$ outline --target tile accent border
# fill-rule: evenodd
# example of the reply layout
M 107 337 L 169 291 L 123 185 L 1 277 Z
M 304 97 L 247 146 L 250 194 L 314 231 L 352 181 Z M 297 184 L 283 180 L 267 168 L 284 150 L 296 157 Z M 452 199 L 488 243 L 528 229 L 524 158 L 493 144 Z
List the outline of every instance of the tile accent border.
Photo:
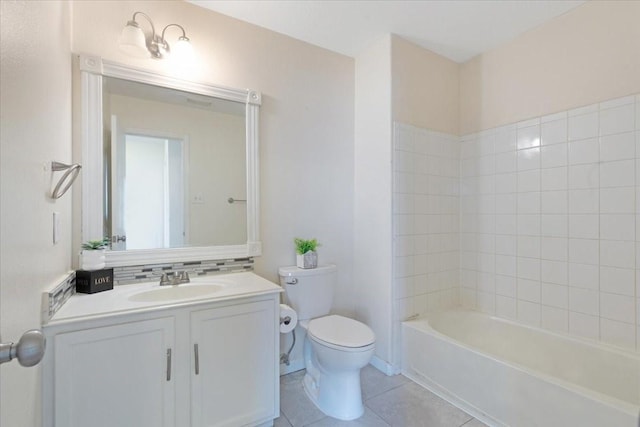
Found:
M 42 304 L 41 317 L 42 324 L 46 324 L 53 316 L 72 295 L 76 293 L 75 289 L 76 279 L 75 271 L 72 271 L 60 282 L 52 289 L 49 291 L 42 292 Z
M 253 258 L 241 258 L 221 260 L 210 260 L 170 263 L 148 264 L 144 265 L 132 266 L 114 267 L 114 285 L 122 285 L 142 282 L 159 279 L 162 274 L 179 271 L 187 271 L 192 277 L 248 271 L 252 271 L 254 262 Z

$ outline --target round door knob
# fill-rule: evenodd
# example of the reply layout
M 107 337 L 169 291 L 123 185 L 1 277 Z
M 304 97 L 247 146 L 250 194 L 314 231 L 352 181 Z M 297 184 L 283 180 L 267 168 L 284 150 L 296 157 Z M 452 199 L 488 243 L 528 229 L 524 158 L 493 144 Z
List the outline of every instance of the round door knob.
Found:
M 39 363 L 42 359 L 44 355 L 46 344 L 46 340 L 44 334 L 38 330 L 31 330 L 24 333 L 17 344 L 12 349 L 12 356 L 16 357 L 21 366 L 30 367 Z M 15 356 L 13 355 L 14 351 L 15 349 Z

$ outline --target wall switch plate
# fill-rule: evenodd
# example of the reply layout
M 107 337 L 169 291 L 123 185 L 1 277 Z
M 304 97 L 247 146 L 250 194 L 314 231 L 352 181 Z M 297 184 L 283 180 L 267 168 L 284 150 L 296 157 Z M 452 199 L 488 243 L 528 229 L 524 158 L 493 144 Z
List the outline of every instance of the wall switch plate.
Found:
M 58 212 L 53 212 L 53 243 L 54 245 L 58 243 L 60 239 L 60 213 Z

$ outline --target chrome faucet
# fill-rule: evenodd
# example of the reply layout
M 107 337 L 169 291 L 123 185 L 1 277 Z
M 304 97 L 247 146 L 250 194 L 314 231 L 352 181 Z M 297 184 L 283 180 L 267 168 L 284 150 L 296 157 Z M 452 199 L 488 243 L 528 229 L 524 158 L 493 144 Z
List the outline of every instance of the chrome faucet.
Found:
M 167 286 L 171 285 L 172 286 L 179 285 L 185 283 L 190 283 L 189 275 L 187 271 L 183 271 L 181 272 L 177 272 L 163 273 L 161 277 L 159 285 L 162 286 Z

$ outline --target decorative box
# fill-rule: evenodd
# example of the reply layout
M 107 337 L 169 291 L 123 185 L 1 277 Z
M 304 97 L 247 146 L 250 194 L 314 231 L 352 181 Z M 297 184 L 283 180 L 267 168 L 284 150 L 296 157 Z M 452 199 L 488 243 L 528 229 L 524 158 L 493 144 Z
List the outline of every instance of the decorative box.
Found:
M 108 269 L 94 270 L 93 271 L 81 270 L 76 270 L 76 292 L 81 293 L 86 293 L 90 294 L 113 289 L 113 268 Z

